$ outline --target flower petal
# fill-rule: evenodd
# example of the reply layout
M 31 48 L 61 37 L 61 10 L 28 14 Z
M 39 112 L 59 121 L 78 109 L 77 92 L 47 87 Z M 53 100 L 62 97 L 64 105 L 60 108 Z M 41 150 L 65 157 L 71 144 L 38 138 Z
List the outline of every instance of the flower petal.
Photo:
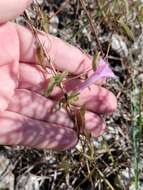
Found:
M 113 78 L 117 77 L 115 75 L 109 66 L 110 65 L 106 63 L 103 58 L 100 58 L 99 62 L 98 63 L 96 71 L 86 80 L 81 84 L 79 89 L 80 91 L 83 90 L 88 87 L 94 83 L 98 80 L 102 79 L 103 78 L 109 78 L 109 77 Z

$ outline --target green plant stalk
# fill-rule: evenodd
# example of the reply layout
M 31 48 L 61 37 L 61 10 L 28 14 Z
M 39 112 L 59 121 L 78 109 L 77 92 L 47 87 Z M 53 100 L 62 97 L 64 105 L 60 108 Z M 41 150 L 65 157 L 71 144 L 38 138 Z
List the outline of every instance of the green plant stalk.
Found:
M 140 145 L 142 130 L 142 117 L 141 113 L 142 97 L 143 94 L 141 88 L 139 91 L 139 85 L 138 87 L 137 82 L 135 78 L 135 76 L 133 73 L 132 78 L 133 90 L 131 94 L 131 102 L 132 120 L 132 128 L 131 132 L 132 138 L 133 158 L 132 156 L 133 166 L 134 173 L 133 176 L 133 183 L 135 190 L 139 190 L 140 184 L 139 180 L 140 170 L 139 166 L 140 162 Z
M 139 122 L 139 117 L 137 118 L 133 121 L 133 126 L 132 124 L 133 130 L 132 134 L 133 146 L 133 160 L 134 176 L 134 182 L 135 190 L 138 190 L 139 188 L 139 175 L 140 171 L 139 170 L 140 154 L 140 144 L 141 132 L 139 124 L 138 126 Z M 138 108 L 138 105 L 132 105 L 134 114 L 133 113 L 134 117 L 136 117 L 135 114 Z

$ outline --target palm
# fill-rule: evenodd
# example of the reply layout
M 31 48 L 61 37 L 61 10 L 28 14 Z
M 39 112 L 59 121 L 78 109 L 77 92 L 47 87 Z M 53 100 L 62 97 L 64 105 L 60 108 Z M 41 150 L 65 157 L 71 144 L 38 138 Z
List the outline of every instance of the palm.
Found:
M 35 38 L 31 32 L 25 28 L 11 23 L 7 23 L 0 26 L 0 84 L 0 112 L 1 110 L 0 118 L 1 128 L 0 135 L 1 143 L 6 144 L 20 144 L 40 148 L 51 148 L 60 150 L 74 146 L 77 142 L 77 135 L 73 128 L 73 124 L 67 113 L 64 109 L 53 113 L 50 111 L 60 93 L 60 89 L 54 89 L 51 99 L 45 98 L 42 94 L 48 84 L 48 79 L 51 75 L 50 73 L 45 76 L 41 68 L 36 63 L 36 51 Z M 90 90 L 86 88 L 83 93 L 79 96 L 79 99 L 74 106 L 78 106 L 85 104 L 87 110 L 85 116 L 85 127 L 88 132 L 95 136 L 101 135 L 105 128 L 105 124 L 98 114 L 103 113 L 112 113 L 116 108 L 116 98 L 110 91 L 96 85 L 92 85 Z M 54 63 L 56 68 L 60 70 L 66 70 L 71 73 L 76 75 L 86 71 L 91 64 L 89 58 L 76 48 L 65 43 L 61 40 L 50 35 L 46 36 L 39 35 L 40 38 L 48 52 L 49 57 Z M 67 84 L 67 90 L 72 89 L 74 85 L 81 82 L 77 79 Z

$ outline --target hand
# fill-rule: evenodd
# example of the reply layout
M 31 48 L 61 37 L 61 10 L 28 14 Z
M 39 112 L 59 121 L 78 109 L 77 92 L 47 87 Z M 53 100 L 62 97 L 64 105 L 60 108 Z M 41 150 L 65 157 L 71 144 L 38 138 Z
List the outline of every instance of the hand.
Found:
M 0 144 L 14 145 L 18 144 L 26 146 L 26 145 L 37 148 L 43 148 L 60 150 L 64 150 L 72 147 L 77 144 L 78 139 L 76 131 L 73 128 L 73 123 L 66 112 L 63 108 L 58 111 L 54 112 L 51 111 L 56 103 L 57 99 L 61 96 L 61 92 L 60 88 L 55 88 L 49 98 L 42 96 L 48 85 L 51 74 L 49 69 L 47 73 L 36 62 L 36 39 L 31 31 L 21 26 L 6 21 L 21 13 L 30 1 L 21 0 L 20 7 L 14 6 L 18 0 L 13 0 L 12 4 L 10 0 L 0 1 L 0 9 L 6 10 L 2 13 L 0 12 L 0 22 L 2 23 L 0 26 L 0 124 L 1 128 L 0 133 Z M 105 124 L 100 115 L 102 113 L 111 113 L 116 110 L 117 102 L 115 97 L 111 92 L 100 86 L 95 84 L 90 87 L 90 91 L 87 87 L 79 96 L 79 100 L 76 101 L 74 106 L 78 107 L 81 105 L 85 104 L 87 110 L 85 116 L 85 130 L 97 137 L 103 133 L 105 129 Z M 42 43 L 55 67 L 61 71 L 65 70 L 75 75 L 78 75 L 86 71 L 91 65 L 91 59 L 77 48 L 70 45 L 55 37 L 48 34 L 38 34 L 38 37 Z M 70 81 L 66 82 L 65 87 L 68 92 L 79 85 L 81 81 L 78 78 Z M 6 14 L 8 10 L 7 7 L 11 10 L 9 15 Z M 45 60 L 45 64 L 50 67 L 49 63 Z

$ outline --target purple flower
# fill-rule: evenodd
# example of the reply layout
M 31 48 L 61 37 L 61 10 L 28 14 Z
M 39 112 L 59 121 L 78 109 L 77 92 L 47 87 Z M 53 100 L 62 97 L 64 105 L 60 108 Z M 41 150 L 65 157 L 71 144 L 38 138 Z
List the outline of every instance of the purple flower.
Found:
M 100 59 L 97 65 L 96 71 L 86 80 L 80 85 L 79 89 L 80 91 L 83 90 L 93 84 L 98 80 L 105 78 L 110 78 L 108 77 L 115 78 L 117 77 L 115 75 L 109 66 L 109 64 L 104 61 L 103 58 L 100 58 Z

